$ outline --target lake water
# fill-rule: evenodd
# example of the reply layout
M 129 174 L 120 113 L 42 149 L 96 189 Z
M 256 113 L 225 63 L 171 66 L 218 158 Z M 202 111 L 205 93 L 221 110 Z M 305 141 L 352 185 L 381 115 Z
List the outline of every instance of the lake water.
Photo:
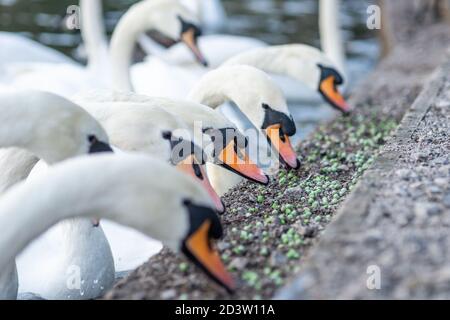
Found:
M 304 43 L 320 47 L 318 24 L 318 0 L 222 0 L 228 16 L 228 21 L 221 33 L 249 36 L 257 38 L 271 44 L 298 43 Z M 57 49 L 81 61 L 80 48 L 81 38 L 79 32 L 66 30 L 63 26 L 67 7 L 78 2 L 73 0 L 0 0 L 0 30 L 4 31 L 19 32 L 36 40 L 46 45 Z M 366 8 L 375 0 L 346 0 L 341 2 L 340 17 L 345 41 L 348 60 L 347 65 L 351 87 L 366 75 L 373 67 L 377 61 L 378 53 L 378 45 L 376 34 L 366 29 Z M 329 107 L 308 101 L 290 103 L 291 111 L 299 126 L 298 135 L 294 138 L 295 142 L 304 137 L 316 127 L 317 123 L 328 119 L 335 114 Z M 105 19 L 108 31 L 110 34 L 118 20 L 131 4 L 138 2 L 131 0 L 104 0 Z

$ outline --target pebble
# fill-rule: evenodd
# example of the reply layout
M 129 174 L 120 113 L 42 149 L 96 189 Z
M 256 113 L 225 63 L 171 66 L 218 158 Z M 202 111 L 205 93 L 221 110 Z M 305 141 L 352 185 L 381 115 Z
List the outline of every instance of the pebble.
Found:
M 174 289 L 168 289 L 170 290 L 166 290 L 161 293 L 161 297 L 163 300 L 174 299 L 176 296 L 176 290 Z
M 423 219 L 427 218 L 429 216 L 436 216 L 441 214 L 442 213 L 442 209 L 437 205 L 433 203 L 428 203 L 420 202 L 415 204 L 414 211 L 417 217 Z
M 286 195 L 292 195 L 301 194 L 303 190 L 301 187 L 292 187 L 294 188 L 290 188 L 286 189 L 285 194 Z
M 420 153 L 413 154 L 413 157 L 418 161 L 426 161 L 428 159 L 429 153 L 427 152 L 418 152 Z
M 446 177 L 450 176 L 450 166 L 448 165 L 447 165 L 440 167 L 438 170 L 439 174 L 443 175 L 441 176 L 446 176 Z
M 224 241 L 222 242 L 218 242 L 217 244 L 217 248 L 220 250 L 218 251 L 223 251 L 229 249 L 231 247 L 230 243 Z
M 445 178 L 438 178 L 434 180 L 434 182 L 437 186 L 442 187 L 444 187 L 448 185 L 449 184 L 449 180 Z
M 437 186 L 433 185 L 434 186 L 430 186 L 428 189 L 428 191 L 432 194 L 436 194 L 441 193 L 441 189 Z
M 302 235 L 308 238 L 312 238 L 316 236 L 318 232 L 318 229 L 315 227 L 313 226 L 309 226 L 305 228 L 304 229 L 303 233 L 299 233 Z
M 273 267 L 278 267 L 287 263 L 287 257 L 283 254 L 279 252 L 274 252 L 271 254 L 270 261 L 270 265 Z
M 444 197 L 443 201 L 443 204 L 448 208 L 450 208 L 450 193 L 449 193 Z
M 242 270 L 246 267 L 248 263 L 248 259 L 240 257 L 236 258 L 235 258 L 230 262 L 229 267 L 238 270 Z
M 411 175 L 412 171 L 408 169 L 400 169 L 396 171 L 396 175 L 398 176 L 403 180 L 408 181 L 411 177 Z

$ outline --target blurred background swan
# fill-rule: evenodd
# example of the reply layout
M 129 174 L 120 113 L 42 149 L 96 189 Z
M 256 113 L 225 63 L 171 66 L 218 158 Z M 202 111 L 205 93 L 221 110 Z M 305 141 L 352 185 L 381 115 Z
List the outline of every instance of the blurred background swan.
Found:
M 203 20 L 206 35 L 217 33 L 251 38 L 269 44 L 304 43 L 321 48 L 321 40 L 319 36 L 319 2 L 315 0 L 286 0 L 282 1 L 272 0 L 203 0 L 204 6 L 198 7 L 198 0 L 182 0 L 184 4 L 195 10 L 200 10 L 203 17 L 218 17 L 213 23 Z M 45 49 L 55 49 L 57 53 L 62 53 L 66 56 L 54 59 L 72 59 L 78 62 L 85 61 L 84 46 L 80 46 L 81 40 L 80 30 L 68 30 L 64 28 L 64 18 L 68 7 L 76 3 L 72 0 L 36 0 L 31 2 L 26 0 L 0 0 L 0 31 L 11 32 L 36 41 L 45 46 Z M 346 68 L 349 80 L 348 87 L 350 89 L 370 71 L 377 61 L 379 51 L 376 35 L 366 28 L 366 10 L 369 0 L 341 0 L 339 16 L 347 62 Z M 295 143 L 312 131 L 317 124 L 334 116 L 329 107 L 318 100 L 311 101 L 310 96 L 300 101 L 289 101 L 290 108 L 299 129 L 294 141 Z M 138 0 L 103 0 L 104 12 L 104 21 L 108 35 L 111 34 L 118 20 L 129 7 Z M 5 38 L 0 33 L 0 45 L 4 48 L 8 48 Z M 3 55 L 16 56 L 15 52 L 2 50 Z M 321 17 L 327 17 L 325 12 Z

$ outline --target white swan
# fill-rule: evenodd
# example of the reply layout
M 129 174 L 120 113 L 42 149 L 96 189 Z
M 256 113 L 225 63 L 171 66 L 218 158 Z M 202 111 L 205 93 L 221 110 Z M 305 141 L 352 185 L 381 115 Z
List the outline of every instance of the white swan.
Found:
M 10 190 L 0 201 L 0 252 L 0 280 L 5 281 L 6 275 L 10 274 L 8 267 L 19 252 L 25 248 L 27 244 L 57 222 L 67 218 L 84 217 L 106 218 L 125 224 L 161 241 L 173 250 L 183 252 L 191 260 L 205 271 L 207 275 L 230 291 L 234 288 L 233 280 L 222 264 L 218 254 L 211 245 L 211 240 L 222 237 L 222 227 L 207 193 L 189 177 L 176 171 L 167 164 L 142 155 L 126 156 L 110 156 L 86 157 L 69 160 L 50 169 L 47 174 L 28 183 L 21 183 Z M 75 287 L 81 279 L 75 279 Z M 0 287 L 5 287 L 5 283 L 0 283 Z
M 220 0 L 180 0 L 183 5 L 184 5 L 197 15 L 199 18 L 203 27 L 208 31 L 213 31 L 218 30 L 224 27 L 226 22 L 226 13 L 222 5 Z
M 83 105 L 89 101 L 106 102 L 105 110 L 110 103 L 116 102 L 153 109 L 159 107 L 169 112 L 183 121 L 194 135 L 194 142 L 198 145 L 205 151 L 208 162 L 214 163 L 228 170 L 245 178 L 259 183 L 266 184 L 270 181 L 268 177 L 256 164 L 249 160 L 249 156 L 244 144 L 246 139 L 235 126 L 219 112 L 208 107 L 194 102 L 170 99 L 166 98 L 156 98 L 143 95 L 128 93 L 113 92 L 106 90 L 101 90 L 88 93 L 79 101 L 75 96 L 75 101 Z M 237 155 L 236 150 L 239 150 L 240 157 Z M 211 141 L 217 136 L 216 142 Z M 240 162 L 235 158 L 242 159 Z M 118 122 L 122 121 L 118 118 Z
M 265 73 L 251 66 L 239 65 L 237 66 L 224 66 L 208 73 L 199 81 L 188 96 L 190 100 L 210 106 L 212 108 L 216 108 L 226 102 L 231 101 L 235 103 L 238 107 L 247 117 L 255 127 L 264 132 L 279 155 L 281 160 L 290 167 L 296 169 L 300 166 L 295 152 L 288 138 L 296 134 L 296 126 L 289 112 L 286 101 L 281 91 Z
M 343 74 L 344 78 L 347 78 L 346 57 L 339 16 L 340 16 L 340 0 L 319 0 L 319 27 L 321 46 L 323 51 L 333 63 L 337 66 L 339 71 Z
M 318 93 L 332 106 L 342 112 L 346 113 L 350 111 L 350 107 L 336 88 L 344 83 L 344 78 L 335 65 L 326 55 L 316 48 L 307 45 L 297 44 L 289 44 L 287 45 L 273 46 L 251 50 L 238 55 L 225 62 L 223 66 L 242 65 L 247 65 L 255 67 L 269 73 L 288 76 L 305 85 L 311 90 Z
M 176 41 L 183 41 L 194 53 L 200 62 L 206 63 L 196 45 L 196 39 L 199 34 L 195 17 L 175 0 L 146 0 L 132 6 L 121 19 L 113 35 L 110 52 L 105 55 L 106 45 L 106 39 L 101 18 L 101 2 L 97 0 L 81 2 L 83 18 L 83 37 L 86 41 L 89 64 L 89 69 L 77 64 L 55 63 L 14 63 L 3 66 L 2 73 L 0 77 L 0 84 L 17 88 L 44 90 L 68 97 L 78 92 L 96 88 L 102 88 L 117 87 L 116 83 L 111 83 L 111 74 L 119 72 L 118 78 L 129 75 L 129 67 L 137 37 L 143 32 L 150 29 L 155 29 Z M 166 89 L 172 82 L 172 77 L 165 75 L 166 68 L 158 80 L 153 80 L 156 70 L 149 77 L 149 70 L 146 70 L 144 78 L 139 80 L 141 84 L 151 81 L 159 84 L 167 79 Z
M 161 95 L 163 90 L 176 87 L 182 85 L 182 74 L 178 74 L 177 70 L 162 62 L 154 68 L 148 68 L 143 64 L 132 65 L 130 74 L 130 68 L 134 47 L 140 35 L 148 30 L 155 29 L 175 43 L 180 41 L 187 45 L 198 61 L 203 64 L 207 64 L 198 48 L 196 42 L 200 33 L 195 16 L 175 0 L 144 0 L 132 6 L 123 16 L 117 25 L 111 40 L 110 49 L 111 62 L 113 67 L 113 89 L 155 94 Z
M 296 125 L 288 109 L 286 101 L 281 91 L 265 73 L 251 66 L 239 65 L 237 66 L 225 66 L 209 72 L 196 85 L 189 95 L 190 100 L 216 108 L 229 101 L 234 102 L 243 113 L 268 141 L 271 147 L 279 155 L 279 160 L 291 168 L 297 169 L 300 165 L 296 152 L 290 142 L 290 137 L 296 134 Z M 216 181 L 221 181 L 219 195 L 226 193 L 232 187 L 237 184 L 240 180 L 217 168 L 207 166 L 209 174 L 212 178 L 213 187 L 217 188 Z M 270 158 L 261 158 L 268 153 L 258 151 L 258 160 L 265 162 L 275 162 Z M 250 141 L 253 145 L 259 145 L 260 136 L 252 134 L 255 139 Z M 270 165 L 273 171 L 279 167 L 277 161 Z M 263 148 L 268 146 L 262 144 Z
M 97 121 L 80 107 L 60 97 L 49 93 L 30 91 L 21 91 L 1 94 L 0 111 L 0 118 L 3 124 L 0 130 L 0 146 L 4 148 L 15 147 L 26 149 L 32 153 L 20 152 L 15 149 L 2 150 L 2 160 L 17 160 L 17 162 L 8 162 L 2 161 L 2 190 L 6 189 L 28 174 L 36 156 L 51 164 L 73 156 L 107 150 L 108 137 Z M 85 298 L 90 298 L 98 296 L 114 282 L 114 268 L 111 253 L 101 228 L 94 228 L 91 221 L 78 220 L 64 223 L 60 227 L 70 232 L 62 243 L 67 249 L 64 256 L 58 257 L 57 261 L 58 271 L 63 272 L 72 264 L 78 263 L 84 273 L 85 284 L 82 291 L 75 295 L 72 291 L 70 299 L 80 297 L 82 292 Z M 58 282 L 56 278 L 46 279 L 47 286 L 39 294 L 44 297 L 51 298 L 68 298 L 66 282 Z M 16 289 L 8 291 L 8 298 L 15 298 L 18 283 L 14 282 L 11 286 Z M 102 269 L 97 268 L 95 273 L 90 273 L 93 261 L 102 264 Z
M 122 151 L 135 152 L 143 152 L 173 164 L 180 170 L 194 177 L 205 189 L 210 195 L 220 213 L 225 211 L 223 203 L 210 184 L 204 165 L 206 158 L 201 147 L 195 144 L 193 133 L 181 118 L 165 110 L 154 103 L 133 102 L 135 94 L 131 93 L 104 91 L 95 91 L 75 96 L 72 100 L 86 110 L 101 123 L 107 132 L 112 145 L 119 147 Z
M 181 99 L 185 97 L 201 76 L 207 72 L 216 68 L 229 58 L 244 51 L 267 46 L 266 43 L 258 39 L 240 36 L 216 34 L 206 34 L 198 38 L 197 42 L 199 50 L 206 59 L 208 63 L 208 67 L 203 67 L 196 63 L 192 54 L 187 47 L 180 43 L 176 43 L 168 48 L 163 48 L 154 41 L 146 36 L 142 36 L 138 39 L 141 46 L 149 55 L 146 59 L 139 67 L 132 71 L 132 77 L 135 83 L 135 90 L 140 93 L 150 93 L 158 92 L 158 96 L 177 98 Z M 223 15 L 219 12 L 224 12 L 218 0 L 185 0 L 181 2 L 186 5 L 196 13 L 201 22 L 205 17 L 204 12 L 208 13 L 209 20 L 214 21 L 223 20 L 218 17 Z M 167 74 L 169 71 L 174 72 L 174 78 L 171 83 L 167 80 L 149 84 L 134 79 L 145 79 L 145 74 L 152 71 L 161 74 Z
M 0 46 L 2 49 L 0 52 L 0 66 L 13 63 L 34 62 L 61 63 L 70 64 L 75 62 L 73 60 L 56 50 L 47 47 L 37 42 L 20 35 L 7 32 L 0 32 Z

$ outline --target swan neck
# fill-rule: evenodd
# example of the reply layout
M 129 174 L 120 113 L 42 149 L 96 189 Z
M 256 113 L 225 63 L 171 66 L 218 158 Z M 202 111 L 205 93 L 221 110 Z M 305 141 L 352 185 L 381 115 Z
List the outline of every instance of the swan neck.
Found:
M 124 91 L 134 91 L 131 79 L 130 70 L 134 49 L 136 43 L 140 34 L 146 30 L 151 28 L 151 26 L 144 27 L 145 24 L 143 22 L 146 17 L 144 16 L 145 10 L 140 11 L 138 6 L 135 6 L 129 9 L 121 19 L 115 29 L 112 37 L 110 49 L 112 67 L 113 71 L 113 85 L 114 89 Z
M 11 262 L 29 243 L 58 222 L 62 220 L 78 216 L 89 216 L 95 214 L 106 215 L 111 210 L 102 210 L 101 206 L 94 203 L 86 195 L 86 190 L 81 193 L 74 190 L 70 190 L 72 186 L 65 184 L 55 186 L 48 183 L 37 185 L 31 181 L 20 185 L 18 189 L 13 190 L 4 196 L 0 205 L 0 225 L 4 226 L 4 231 L 0 235 L 0 249 L 2 253 L 0 257 L 0 270 L 3 270 L 5 266 Z M 89 187 L 87 192 L 94 192 Z
M 218 71 L 213 72 L 201 79 L 188 95 L 188 99 L 195 102 L 205 105 L 213 109 L 216 109 L 226 102 L 233 102 L 248 118 L 254 125 L 258 125 L 259 120 L 252 105 L 257 95 L 249 97 L 248 93 L 230 79 L 237 79 L 237 76 L 230 75 L 225 71 L 216 70 Z
M 343 45 L 342 36 L 339 19 L 340 0 L 319 0 L 319 25 L 321 45 L 324 52 L 333 63 L 338 67 L 341 72 L 345 74 L 345 51 Z
M 312 63 L 313 60 L 308 56 L 303 55 L 302 52 L 312 50 L 302 45 L 285 45 L 281 46 L 274 46 L 255 49 L 249 52 L 245 52 L 234 57 L 227 61 L 224 65 L 248 65 L 261 70 L 267 73 L 284 76 L 288 76 L 303 83 L 313 90 L 317 89 L 316 71 L 317 67 L 316 64 Z
M 83 41 L 86 47 L 88 62 L 88 67 L 92 69 L 100 68 L 105 64 L 105 60 L 107 60 L 108 54 L 108 45 L 103 17 L 103 9 L 101 0 L 80 0 L 81 16 L 81 22 L 82 24 L 81 33 Z

